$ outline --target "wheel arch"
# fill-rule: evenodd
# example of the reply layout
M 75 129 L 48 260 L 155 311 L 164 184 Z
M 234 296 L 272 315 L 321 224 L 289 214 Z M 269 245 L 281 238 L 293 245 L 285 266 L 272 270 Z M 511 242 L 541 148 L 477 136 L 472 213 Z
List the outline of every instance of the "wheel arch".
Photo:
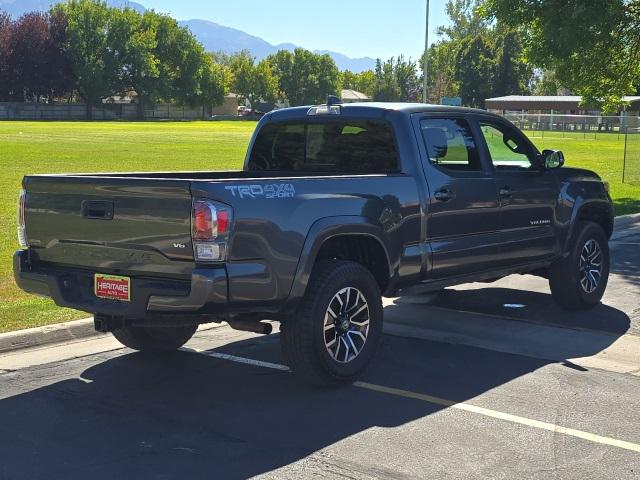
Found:
M 612 237 L 614 225 L 614 219 L 613 208 L 611 204 L 601 200 L 595 199 L 593 200 L 584 200 L 577 202 L 573 210 L 569 232 L 564 247 L 565 254 L 570 250 L 572 243 L 576 238 L 580 231 L 580 223 L 586 221 L 590 221 L 600 225 L 603 229 L 608 240 Z
M 338 216 L 322 218 L 313 224 L 305 241 L 288 300 L 295 302 L 305 295 L 307 285 L 314 267 L 319 260 L 336 258 L 343 260 L 351 260 L 361 264 L 371 271 L 383 292 L 389 284 L 393 274 L 392 262 L 389 253 L 390 249 L 381 226 L 375 224 L 365 217 L 359 216 Z

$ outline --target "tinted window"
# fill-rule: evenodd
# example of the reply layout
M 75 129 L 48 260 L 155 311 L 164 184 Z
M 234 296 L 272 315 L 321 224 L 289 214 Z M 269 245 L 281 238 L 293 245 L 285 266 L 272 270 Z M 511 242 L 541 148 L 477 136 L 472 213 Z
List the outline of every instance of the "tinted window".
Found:
M 421 124 L 421 129 L 430 162 L 446 169 L 468 171 L 478 171 L 482 170 L 477 149 L 467 122 L 461 119 L 422 119 Z
M 377 173 L 390 173 L 399 171 L 394 139 L 390 127 L 384 122 L 328 120 L 320 123 L 315 122 L 273 123 L 265 125 L 258 133 L 248 166 L 250 170 L 326 172 Z
M 485 123 L 481 123 L 481 129 L 485 139 L 490 154 L 491 160 L 496 169 L 514 169 L 518 170 L 531 168 L 532 164 L 530 160 L 531 148 L 524 138 L 512 129 L 501 125 L 492 125 Z

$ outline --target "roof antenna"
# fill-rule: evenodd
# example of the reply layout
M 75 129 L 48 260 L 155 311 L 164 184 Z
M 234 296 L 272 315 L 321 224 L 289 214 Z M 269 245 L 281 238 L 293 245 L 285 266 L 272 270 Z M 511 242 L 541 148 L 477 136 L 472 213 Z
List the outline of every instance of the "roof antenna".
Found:
M 343 103 L 341 99 L 338 97 L 334 95 L 328 95 L 327 98 L 327 106 L 340 105 Z

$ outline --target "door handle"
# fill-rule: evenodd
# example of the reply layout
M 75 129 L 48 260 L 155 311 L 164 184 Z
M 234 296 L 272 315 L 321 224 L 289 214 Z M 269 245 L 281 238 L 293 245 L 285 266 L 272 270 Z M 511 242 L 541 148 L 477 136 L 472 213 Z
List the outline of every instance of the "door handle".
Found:
M 507 198 L 511 198 L 513 194 L 513 193 L 510 187 L 506 186 L 502 188 L 501 188 L 499 192 L 500 197 Z
M 452 191 L 444 189 L 445 190 L 440 190 L 435 192 L 434 194 L 434 198 L 439 201 L 444 202 L 446 202 L 454 198 L 455 198 L 455 196 Z

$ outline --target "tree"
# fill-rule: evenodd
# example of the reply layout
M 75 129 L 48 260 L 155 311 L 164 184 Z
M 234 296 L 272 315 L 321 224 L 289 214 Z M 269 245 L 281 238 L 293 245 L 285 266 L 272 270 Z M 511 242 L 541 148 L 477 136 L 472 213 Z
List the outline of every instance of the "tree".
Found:
M 543 70 L 538 76 L 535 80 L 534 87 L 534 95 L 551 96 L 558 95 L 561 87 L 557 80 L 554 70 Z
M 494 49 L 496 57 L 496 65 L 495 82 L 493 92 L 493 96 L 500 96 L 514 94 L 521 94 L 530 92 L 533 81 L 533 67 L 524 59 L 523 48 L 520 35 L 517 30 L 498 24 L 494 30 L 495 34 L 495 38 Z
M 534 70 L 524 57 L 522 39 L 518 30 L 500 22 L 492 22 L 479 12 L 480 0 L 449 0 L 445 8 L 452 24 L 438 29 L 439 41 L 431 46 L 428 52 L 430 62 L 428 84 L 428 93 L 431 101 L 438 101 L 441 96 L 461 96 L 465 105 L 483 107 L 485 98 L 513 94 L 521 94 L 529 92 Z
M 400 101 L 401 97 L 401 89 L 398 83 L 398 79 L 394 70 L 394 59 L 392 58 L 383 63 L 379 58 L 377 61 L 375 71 L 375 81 L 373 91 L 373 101 L 393 102 Z
M 166 83 L 167 79 L 160 77 L 157 34 L 158 14 L 152 11 L 148 11 L 143 15 L 129 8 L 113 9 L 110 29 L 108 33 L 108 43 L 115 54 L 115 62 L 118 67 L 118 89 L 122 92 L 132 89 L 136 91 L 137 97 L 139 118 L 144 118 L 144 109 L 148 103 L 157 101 L 162 95 L 167 93 L 168 89 Z
M 450 20 L 449 26 L 442 26 L 438 28 L 437 33 L 440 37 L 446 38 L 455 42 L 467 38 L 475 37 L 476 35 L 484 33 L 490 28 L 490 23 L 484 16 L 479 15 L 478 8 L 481 0 L 448 0 L 445 9 Z
M 168 16 L 149 11 L 141 14 L 129 8 L 113 10 L 113 16 L 109 33 L 109 43 L 116 54 L 116 62 L 119 67 L 119 90 L 124 91 L 134 89 L 138 98 L 139 117 L 144 118 L 145 107 L 161 100 L 174 101 L 178 103 L 203 107 L 203 117 L 207 109 L 213 105 L 222 103 L 225 91 L 225 81 L 223 69 L 214 64 L 211 56 L 205 53 L 204 49 L 187 28 L 179 26 L 176 20 Z
M 373 98 L 373 89 L 375 81 L 375 74 L 373 70 L 367 70 L 357 74 L 356 83 L 356 90 L 366 94 L 366 95 Z
M 75 87 L 76 79 L 73 73 L 73 65 L 66 49 L 67 37 L 67 19 L 65 13 L 59 10 L 55 10 L 49 13 L 49 40 L 47 56 L 48 86 L 48 91 L 50 95 L 50 100 L 62 96 L 71 94 Z
M 454 97 L 458 96 L 459 90 L 459 85 L 455 78 L 456 66 L 456 47 L 452 42 L 441 39 L 436 43 L 430 46 L 428 53 L 429 57 L 428 88 L 428 102 L 437 104 L 442 97 Z M 420 62 L 421 70 L 424 71 L 424 54 Z M 424 82 L 422 74 L 420 78 L 420 83 Z
M 394 72 L 400 92 L 400 100 L 406 102 L 411 101 L 413 102 L 418 101 L 421 94 L 421 90 L 416 72 L 417 68 L 417 63 L 411 59 L 405 60 L 404 56 L 400 55 L 397 59 L 394 66 Z
M 30 100 L 40 101 L 41 96 L 47 95 L 48 57 L 49 29 L 47 16 L 41 12 L 25 14 L 13 24 L 10 45 L 10 53 L 8 61 L 8 66 L 14 99 L 19 101 Z
M 345 89 L 349 89 L 356 90 L 357 75 L 353 72 L 347 69 L 348 70 L 341 71 L 339 75 L 339 82 L 341 87 Z
M 271 66 L 278 80 L 278 96 L 281 100 L 288 99 L 291 105 L 295 105 L 293 99 L 296 95 L 297 90 L 301 88 L 299 84 L 299 79 L 293 77 L 294 54 L 287 50 L 280 50 L 277 52 L 267 57 L 267 60 Z
M 180 27 L 175 20 L 169 17 L 163 16 L 163 25 L 162 34 L 158 39 L 158 44 L 167 46 L 167 51 L 159 56 L 166 76 L 171 79 L 169 98 L 175 99 L 180 104 L 197 105 L 201 96 L 201 84 L 206 58 L 204 48 L 187 28 Z
M 339 70 L 332 57 L 328 54 L 315 55 L 314 63 L 315 71 L 315 82 L 311 83 L 310 88 L 307 89 L 307 98 L 301 103 L 317 104 L 324 103 L 327 99 L 327 95 L 335 95 L 340 96 L 339 87 Z
M 261 100 L 269 102 L 273 102 L 277 98 L 278 92 L 278 80 L 269 61 L 264 60 L 256 64 L 255 59 L 248 52 L 244 51 L 232 56 L 230 63 L 234 78 L 233 87 L 235 93 L 248 100 L 254 112 Z
M 63 13 L 67 19 L 66 38 L 66 49 L 73 66 L 73 72 L 76 78 L 78 93 L 86 103 L 88 120 L 92 118 L 92 107 L 111 95 L 117 90 L 120 83 L 119 70 L 116 53 L 109 43 L 109 34 L 113 18 L 112 10 L 107 7 L 105 3 L 95 0 L 72 0 L 68 2 L 55 5 L 52 10 L 52 14 Z
M 5 12 L 0 10 L 0 101 L 7 101 L 11 97 L 9 60 L 11 53 L 11 40 L 13 24 L 9 15 Z
M 230 63 L 231 61 L 231 55 L 224 52 L 210 52 L 206 54 L 209 56 L 212 63 L 217 66 L 221 69 L 221 73 L 224 83 L 224 91 L 229 92 L 232 90 L 234 78 Z
M 8 100 L 29 101 L 39 101 L 44 98 L 51 100 L 56 96 L 64 94 L 73 89 L 73 80 L 70 70 L 70 64 L 64 50 L 65 18 L 61 15 L 51 15 L 40 12 L 33 12 L 24 15 L 13 22 L 6 16 L 0 17 L 0 57 L 1 97 Z
M 341 88 L 354 90 L 365 94 L 370 97 L 373 97 L 375 78 L 375 74 L 373 70 L 367 70 L 359 73 L 355 73 L 348 70 L 340 72 L 340 82 Z
M 417 73 L 417 63 L 410 59 L 406 60 L 404 56 L 400 55 L 397 59 L 393 57 L 383 62 L 380 58 L 377 60 L 375 70 L 372 77 L 371 95 L 375 101 L 384 101 L 403 102 L 418 101 L 421 95 L 421 88 Z
M 270 56 L 266 59 L 273 69 L 278 80 L 278 88 L 282 97 L 286 97 L 292 106 L 302 105 L 317 104 L 325 102 L 328 95 L 337 95 L 340 80 L 338 68 L 332 58 L 327 54 L 319 55 L 301 48 L 296 48 L 293 53 L 282 50 Z
M 461 97 L 464 105 L 475 107 L 484 107 L 484 100 L 493 96 L 494 92 L 496 65 L 495 58 L 490 44 L 485 35 L 477 34 L 462 41 L 456 57 L 456 68 L 455 79 L 458 83 Z
M 590 105 L 601 104 L 605 111 L 613 112 L 623 105 L 622 97 L 634 91 L 640 80 L 640 0 L 486 0 L 481 12 L 487 17 L 523 31 L 526 56 L 529 62 L 542 69 L 553 70 L 562 85 L 583 96 L 583 103 Z
M 228 71 L 225 67 L 214 62 L 211 56 L 204 54 L 200 79 L 200 83 L 199 90 L 191 101 L 192 104 L 202 105 L 203 109 L 203 116 L 204 118 L 206 108 L 214 105 L 218 105 L 222 104 L 229 83 L 227 77 Z

